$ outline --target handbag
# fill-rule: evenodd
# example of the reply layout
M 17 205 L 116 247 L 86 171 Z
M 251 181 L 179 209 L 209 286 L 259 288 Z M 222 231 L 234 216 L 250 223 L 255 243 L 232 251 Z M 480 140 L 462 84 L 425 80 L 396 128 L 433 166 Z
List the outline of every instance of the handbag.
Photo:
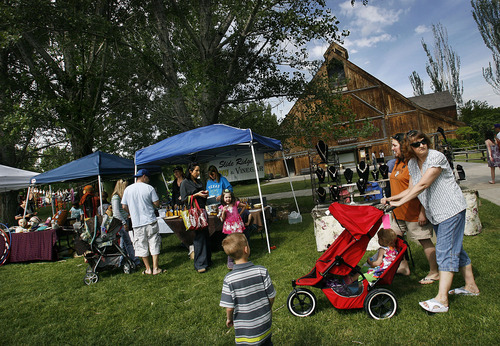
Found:
M 190 225 L 189 230 L 196 230 L 204 228 L 208 226 L 208 223 L 206 211 L 201 209 L 196 199 L 191 197 L 191 200 L 189 212 L 189 221 Z M 193 199 L 194 199 L 195 205 L 194 207 L 193 205 Z
M 189 214 L 189 210 L 184 210 L 180 211 L 180 216 L 182 217 L 184 224 L 186 228 L 186 230 L 189 230 L 191 223 L 190 225 Z

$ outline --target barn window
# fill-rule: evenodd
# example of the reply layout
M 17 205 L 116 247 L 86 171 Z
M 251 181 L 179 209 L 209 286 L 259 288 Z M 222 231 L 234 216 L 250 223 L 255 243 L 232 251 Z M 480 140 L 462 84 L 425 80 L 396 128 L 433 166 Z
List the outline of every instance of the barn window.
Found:
M 345 73 L 344 66 L 343 62 L 336 59 L 333 59 L 329 61 L 327 69 L 329 82 L 329 85 L 332 90 L 336 90 L 347 85 Z

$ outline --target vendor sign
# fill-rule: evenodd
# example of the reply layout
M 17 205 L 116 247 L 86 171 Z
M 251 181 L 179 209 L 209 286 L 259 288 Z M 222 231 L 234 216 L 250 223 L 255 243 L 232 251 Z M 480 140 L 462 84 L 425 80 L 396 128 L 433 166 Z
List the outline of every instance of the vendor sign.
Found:
M 208 163 L 207 167 L 213 165 L 217 168 L 219 173 L 231 182 L 244 180 L 255 179 L 255 167 L 252 155 L 253 154 L 250 153 L 246 154 L 237 154 L 233 156 L 219 157 Z M 255 155 L 257 161 L 258 175 L 259 179 L 264 177 L 264 153 L 256 153 Z

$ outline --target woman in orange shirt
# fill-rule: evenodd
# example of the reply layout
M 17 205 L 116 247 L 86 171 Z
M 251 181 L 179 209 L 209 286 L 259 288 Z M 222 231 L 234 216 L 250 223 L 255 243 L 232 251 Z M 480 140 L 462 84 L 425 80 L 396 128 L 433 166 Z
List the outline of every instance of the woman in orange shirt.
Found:
M 430 284 L 439 279 L 439 273 L 436 260 L 435 247 L 431 239 L 433 227 L 428 221 L 425 215 L 425 211 L 418 199 L 416 198 L 393 210 L 395 220 L 393 220 L 394 224 L 390 226 L 400 235 L 406 233 L 410 239 L 419 242 L 422 246 L 430 268 L 429 273 L 418 283 L 425 284 Z M 402 151 L 402 144 L 405 139 L 405 135 L 401 132 L 392 137 L 392 149 L 396 158 L 396 163 L 390 177 L 391 195 L 395 196 L 408 188 L 410 178 L 406 160 Z M 397 272 L 404 275 L 409 275 L 410 271 L 407 260 L 403 260 Z M 383 198 L 382 203 L 387 202 Z

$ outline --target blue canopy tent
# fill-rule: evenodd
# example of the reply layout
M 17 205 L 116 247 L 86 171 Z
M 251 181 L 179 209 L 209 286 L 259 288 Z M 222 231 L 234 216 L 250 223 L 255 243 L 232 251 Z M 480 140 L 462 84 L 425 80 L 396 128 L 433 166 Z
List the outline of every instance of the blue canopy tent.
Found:
M 255 152 L 266 152 L 283 151 L 281 141 L 253 133 L 251 129 L 242 129 L 222 124 L 215 124 L 194 129 L 168 138 L 143 149 L 138 150 L 135 154 L 135 163 L 137 166 L 147 164 L 170 165 L 181 164 L 187 164 L 195 161 L 201 163 L 205 163 L 218 156 L 229 155 L 233 152 L 244 151 L 251 151 L 257 181 L 268 248 L 269 253 L 270 248 L 267 225 L 265 218 L 264 206 L 259 178 Z M 300 213 L 296 199 L 294 195 L 297 211 Z M 293 186 L 290 180 L 290 184 L 293 192 Z
M 101 191 L 101 176 L 107 176 L 111 175 L 118 176 L 132 176 L 135 172 L 135 166 L 133 160 L 124 158 L 114 155 L 99 151 L 65 164 L 55 169 L 33 176 L 30 181 L 32 185 L 39 184 L 49 184 L 57 182 L 61 182 L 72 181 L 94 177 L 98 178 L 99 191 Z M 157 171 L 160 168 L 156 167 Z

